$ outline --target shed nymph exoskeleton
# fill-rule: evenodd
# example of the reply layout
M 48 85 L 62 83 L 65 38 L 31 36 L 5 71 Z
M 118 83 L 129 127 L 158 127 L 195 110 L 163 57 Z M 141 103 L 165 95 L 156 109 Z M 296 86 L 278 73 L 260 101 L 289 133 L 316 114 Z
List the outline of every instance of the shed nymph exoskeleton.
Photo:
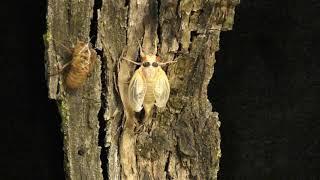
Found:
M 68 68 L 65 75 L 64 81 L 66 85 L 66 87 L 70 90 L 76 90 L 83 86 L 85 83 L 88 77 L 93 70 L 97 60 L 97 54 L 90 43 L 91 42 L 85 42 L 78 40 L 77 41 L 74 48 L 69 49 L 62 44 L 60 45 L 70 52 L 72 56 L 70 61 L 65 64 L 61 67 L 59 67 L 59 71 L 56 73 L 50 75 L 55 75 L 59 74 L 63 71 L 68 67 Z
M 156 56 L 156 51 L 152 54 L 145 54 L 142 50 L 140 43 L 140 54 L 142 62 L 137 62 L 124 58 L 123 59 L 140 66 L 134 73 L 130 81 L 128 91 L 128 96 L 129 104 L 135 112 L 140 112 L 143 107 L 145 111 L 144 120 L 150 120 L 150 116 L 154 105 L 160 108 L 165 107 L 170 95 L 170 85 L 165 71 L 160 67 L 167 64 L 176 62 L 177 61 L 163 62 L 165 63 L 160 62 L 159 56 Z
M 81 41 L 77 41 L 77 43 L 73 51 L 72 59 L 70 62 L 70 67 L 69 71 L 66 76 L 65 81 L 66 84 L 69 89 L 77 89 L 84 85 L 89 75 L 93 70 L 95 64 L 97 60 L 97 54 L 95 50 L 92 47 L 90 43 L 86 43 Z

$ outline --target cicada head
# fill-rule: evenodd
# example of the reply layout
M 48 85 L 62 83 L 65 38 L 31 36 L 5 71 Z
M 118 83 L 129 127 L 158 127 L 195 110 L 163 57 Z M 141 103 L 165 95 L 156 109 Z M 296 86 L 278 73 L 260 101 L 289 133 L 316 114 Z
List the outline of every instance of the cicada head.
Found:
M 154 54 L 147 54 L 143 52 L 141 46 L 140 47 L 140 54 L 142 62 L 141 66 L 142 70 L 142 71 L 144 75 L 147 79 L 151 79 L 155 78 L 155 76 L 156 72 L 159 67 L 158 60 L 159 59 L 154 52 Z
M 155 41 L 154 49 L 153 53 L 148 53 L 148 54 L 144 52 L 140 43 L 138 41 L 139 45 L 140 53 L 142 63 L 145 62 L 150 62 L 152 64 L 153 62 L 157 62 L 155 63 L 159 62 L 159 58 L 160 57 L 156 56 L 157 52 L 157 48 L 156 50 L 157 46 Z

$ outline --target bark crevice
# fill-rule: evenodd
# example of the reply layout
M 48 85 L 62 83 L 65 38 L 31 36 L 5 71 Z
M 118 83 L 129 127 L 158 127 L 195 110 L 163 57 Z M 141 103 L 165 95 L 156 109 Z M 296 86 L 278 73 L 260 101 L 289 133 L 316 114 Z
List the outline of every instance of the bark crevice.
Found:
M 106 109 L 106 104 L 107 104 L 105 92 L 107 88 L 106 80 L 106 76 L 104 58 L 102 58 L 101 65 L 101 107 L 98 114 L 99 128 L 98 144 L 101 148 L 100 156 L 101 164 L 102 171 L 104 180 L 107 180 L 108 178 L 108 154 L 109 150 L 107 146 L 105 141 L 106 139 L 106 126 L 107 128 L 106 120 L 104 116 Z M 101 57 L 103 56 L 103 51 L 101 51 L 97 54 Z
M 91 39 L 90 38 L 91 45 L 92 43 L 95 47 L 95 45 L 97 41 L 98 29 L 98 14 L 100 9 L 101 9 L 103 2 L 103 0 L 94 0 L 93 9 L 92 17 L 91 19 L 90 30 L 89 35 Z
M 105 92 L 107 88 L 106 79 L 105 58 L 104 60 L 103 53 L 103 49 L 99 50 L 95 45 L 97 41 L 98 31 L 98 13 L 102 6 L 102 0 L 94 0 L 93 10 L 93 14 L 91 19 L 90 30 L 89 37 L 90 35 L 90 42 L 100 58 L 101 62 L 101 77 L 100 75 L 101 83 L 101 93 L 100 97 L 101 101 L 101 105 L 100 109 L 98 113 L 99 128 L 98 139 L 98 144 L 101 148 L 100 155 L 101 164 L 103 179 L 106 180 L 108 179 L 108 147 L 107 147 L 105 142 L 106 134 L 106 121 L 104 117 L 104 116 L 106 109 L 106 103 L 107 105 Z

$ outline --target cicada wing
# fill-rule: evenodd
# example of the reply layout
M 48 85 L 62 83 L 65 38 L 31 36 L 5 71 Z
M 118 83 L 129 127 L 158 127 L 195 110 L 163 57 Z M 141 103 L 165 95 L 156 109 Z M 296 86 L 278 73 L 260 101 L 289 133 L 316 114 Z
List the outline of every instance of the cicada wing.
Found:
M 169 81 L 165 72 L 159 67 L 156 78 L 154 86 L 154 92 L 156 103 L 155 102 L 156 106 L 160 107 L 165 107 L 167 102 L 169 98 L 170 92 L 170 86 Z
M 137 70 L 136 70 L 130 82 L 128 90 L 129 103 L 135 112 L 139 112 L 141 111 L 143 107 L 143 103 L 146 92 L 146 83 L 140 68 Z

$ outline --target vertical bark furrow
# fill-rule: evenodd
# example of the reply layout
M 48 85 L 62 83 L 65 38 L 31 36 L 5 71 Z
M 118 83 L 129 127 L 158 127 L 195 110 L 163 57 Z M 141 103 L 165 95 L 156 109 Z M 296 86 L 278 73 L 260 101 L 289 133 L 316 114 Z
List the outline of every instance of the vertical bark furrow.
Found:
M 108 179 L 116 180 L 121 179 L 121 171 L 119 145 L 120 132 L 122 132 L 121 127 L 123 116 L 123 108 L 119 97 L 118 86 L 116 83 L 116 76 L 118 64 L 118 60 L 126 44 L 127 28 L 127 12 L 128 8 L 125 1 L 119 0 L 112 0 L 108 1 L 103 1 L 103 5 L 99 14 L 98 27 L 98 40 L 97 44 L 103 49 L 103 59 L 105 66 L 105 80 L 107 86 L 103 94 L 105 94 L 106 108 L 104 116 L 106 123 L 106 134 L 105 141 L 108 153 Z

